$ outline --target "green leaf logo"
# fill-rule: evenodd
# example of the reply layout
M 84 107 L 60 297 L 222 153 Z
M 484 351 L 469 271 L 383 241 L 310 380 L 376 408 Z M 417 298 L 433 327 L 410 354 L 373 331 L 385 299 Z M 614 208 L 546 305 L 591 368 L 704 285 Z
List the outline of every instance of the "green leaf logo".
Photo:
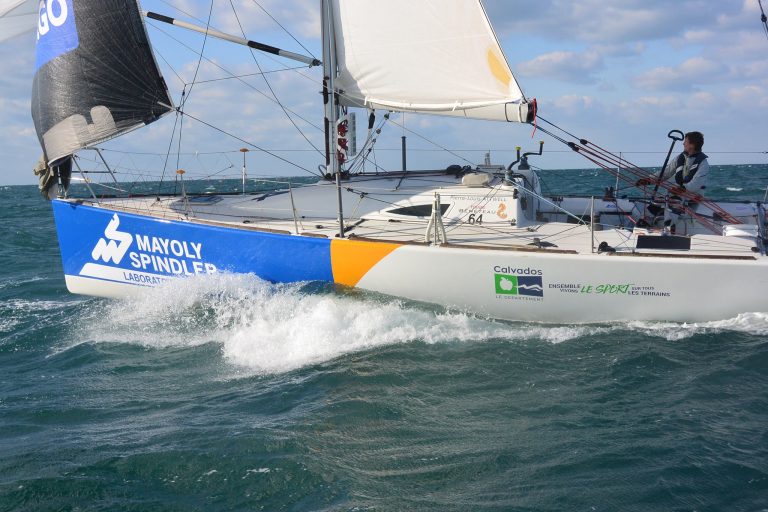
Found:
M 495 274 L 495 289 L 497 294 L 516 295 L 518 294 L 518 280 L 517 276 L 512 275 L 500 274 Z

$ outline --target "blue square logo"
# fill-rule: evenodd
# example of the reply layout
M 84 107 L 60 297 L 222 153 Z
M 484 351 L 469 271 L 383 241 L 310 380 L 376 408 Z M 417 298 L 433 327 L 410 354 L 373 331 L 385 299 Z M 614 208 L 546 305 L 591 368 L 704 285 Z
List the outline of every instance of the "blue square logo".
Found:
M 47 0 L 40 2 L 37 30 L 37 40 L 35 70 L 57 57 L 75 49 L 79 46 L 79 40 L 75 20 L 73 4 L 73 0 Z

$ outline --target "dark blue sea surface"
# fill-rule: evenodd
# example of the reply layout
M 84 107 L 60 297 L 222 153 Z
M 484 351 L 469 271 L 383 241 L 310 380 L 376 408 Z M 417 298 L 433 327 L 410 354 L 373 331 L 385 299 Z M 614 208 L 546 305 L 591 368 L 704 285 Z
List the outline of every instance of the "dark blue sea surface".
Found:
M 31 187 L 0 187 L 0 510 L 209 511 L 241 510 L 294 511 L 428 510 L 441 511 L 768 511 L 768 313 L 749 313 L 727 320 L 698 324 L 640 322 L 602 325 L 546 325 L 492 321 L 379 295 L 338 290 L 314 283 L 275 286 L 251 276 L 224 275 L 177 281 L 135 299 L 118 301 L 70 295 L 65 289 L 50 205 Z M 710 197 L 762 200 L 768 180 L 768 166 L 713 166 Z M 594 170 L 542 172 L 551 191 L 601 194 L 613 179 Z

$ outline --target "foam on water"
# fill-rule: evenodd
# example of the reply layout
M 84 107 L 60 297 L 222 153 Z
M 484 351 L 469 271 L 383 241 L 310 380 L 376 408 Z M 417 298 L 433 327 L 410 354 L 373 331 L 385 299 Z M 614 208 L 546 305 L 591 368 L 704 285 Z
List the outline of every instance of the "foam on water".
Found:
M 21 287 L 27 284 L 39 281 L 45 280 L 47 278 L 40 276 L 34 276 L 29 278 L 23 279 L 0 279 L 0 290 L 8 288 L 16 288 Z
M 768 314 L 750 313 L 729 320 L 696 324 L 683 324 L 659 322 L 635 322 L 610 325 L 579 325 L 557 326 L 539 324 L 500 322 L 365 293 L 338 293 L 330 287 L 314 287 L 303 284 L 271 284 L 251 275 L 220 274 L 215 276 L 195 277 L 171 281 L 136 298 L 117 301 L 96 301 L 84 328 L 76 334 L 79 342 L 107 342 L 137 344 L 151 348 L 192 347 L 208 343 L 220 344 L 223 357 L 232 365 L 260 373 L 278 373 L 330 360 L 345 354 L 390 345 L 413 342 L 425 343 L 541 340 L 556 343 L 598 335 L 620 335 L 628 330 L 672 340 L 678 340 L 704 333 L 732 330 L 755 334 L 768 334 Z
M 15 299 L 0 300 L 0 334 L 12 332 L 18 326 L 33 319 L 44 320 L 51 314 L 57 311 L 63 310 L 67 307 L 79 301 L 77 300 L 62 302 L 64 301 Z
M 657 336 L 670 341 L 676 341 L 702 334 L 713 334 L 726 331 L 731 331 L 760 336 L 768 335 L 768 313 L 753 312 L 740 314 L 730 319 L 706 322 L 692 323 L 657 322 L 631 322 L 626 326 L 632 330 L 651 336 Z
M 197 277 L 170 281 L 135 298 L 117 301 L 94 300 L 83 326 L 75 335 L 77 344 L 84 342 L 130 343 L 155 348 L 197 346 L 208 343 L 220 343 L 223 356 L 231 364 L 265 373 L 282 372 L 332 359 L 348 353 L 401 343 L 481 342 L 489 339 L 522 340 L 540 339 L 555 343 L 607 331 L 605 326 L 552 326 L 499 322 L 478 318 L 467 314 L 426 307 L 404 301 L 361 293 L 336 293 L 329 287 L 311 291 L 306 284 L 271 284 L 250 275 L 219 274 L 215 276 Z

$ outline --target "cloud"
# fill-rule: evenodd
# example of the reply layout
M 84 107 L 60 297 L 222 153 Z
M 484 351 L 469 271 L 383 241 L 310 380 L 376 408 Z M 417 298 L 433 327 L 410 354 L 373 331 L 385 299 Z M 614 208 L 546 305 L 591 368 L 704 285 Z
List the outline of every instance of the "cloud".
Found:
M 721 80 L 723 75 L 727 74 L 729 70 L 725 65 L 717 63 L 702 57 L 695 57 L 685 61 L 676 67 L 658 67 L 637 75 L 634 79 L 634 85 L 644 90 L 690 90 L 703 83 Z
M 666 123 L 671 119 L 680 118 L 681 114 L 685 110 L 681 98 L 676 95 L 665 95 L 663 96 L 642 96 L 619 102 L 616 107 L 615 112 L 618 118 L 630 124 L 646 124 L 652 121 L 662 121 Z
M 750 19 L 746 12 L 752 8 L 746 1 L 743 5 L 719 0 L 680 0 L 672 4 L 665 0 L 630 0 L 609 3 L 602 0 L 520 0 L 514 3 L 514 9 L 507 0 L 486 0 L 486 7 L 493 24 L 504 34 L 547 34 L 547 38 L 595 43 L 612 43 L 638 41 L 650 41 L 678 37 L 685 27 L 695 27 L 699 29 L 746 28 Z
M 768 88 L 763 87 L 756 85 L 746 85 L 748 86 L 735 87 L 728 90 L 727 95 L 727 100 L 732 107 L 738 108 L 747 111 L 753 111 L 760 108 L 765 109 L 768 105 Z
M 630 44 L 618 43 L 592 45 L 592 51 L 596 52 L 603 57 L 637 57 L 643 54 L 646 50 L 646 45 L 641 42 L 635 42 Z
M 717 97 L 713 94 L 708 92 L 698 92 L 687 96 L 686 101 L 687 109 L 691 111 L 701 109 L 714 107 L 717 105 L 718 101 Z
M 555 99 L 551 102 L 551 106 L 570 116 L 574 116 L 586 113 L 593 110 L 597 102 L 591 96 L 567 95 Z
M 524 76 L 535 76 L 541 78 L 548 78 L 570 82 L 585 83 L 595 83 L 595 73 L 603 67 L 603 59 L 597 52 L 591 51 L 578 53 L 565 51 L 559 51 L 541 55 L 530 61 L 518 64 L 517 68 L 519 73 Z
M 733 61 L 761 61 L 765 60 L 766 47 L 768 44 L 764 31 L 762 34 L 755 26 L 753 30 L 745 31 L 731 31 L 727 33 L 727 37 L 723 37 L 723 33 L 714 34 L 706 48 L 707 54 L 710 58 Z

